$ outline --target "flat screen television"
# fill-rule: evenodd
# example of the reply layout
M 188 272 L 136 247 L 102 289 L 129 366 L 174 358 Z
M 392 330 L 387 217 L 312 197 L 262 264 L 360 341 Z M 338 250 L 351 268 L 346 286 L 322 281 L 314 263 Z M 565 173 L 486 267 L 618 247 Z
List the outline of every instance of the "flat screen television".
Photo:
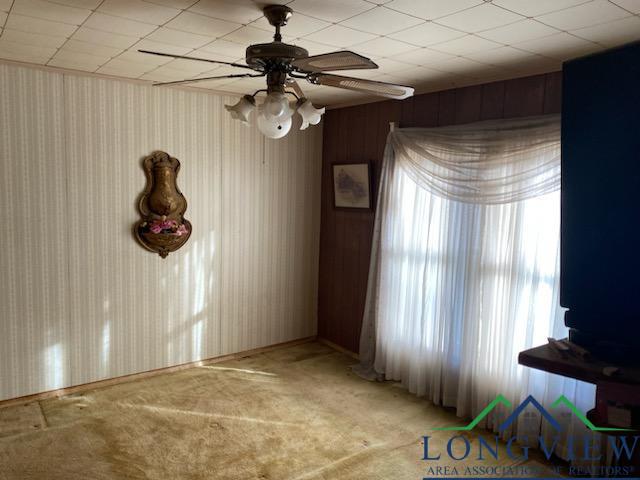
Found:
M 561 304 L 569 309 L 565 316 L 565 323 L 570 329 L 570 339 L 611 358 L 640 361 L 640 263 L 640 42 L 604 52 L 565 62 L 563 66 L 561 225 Z

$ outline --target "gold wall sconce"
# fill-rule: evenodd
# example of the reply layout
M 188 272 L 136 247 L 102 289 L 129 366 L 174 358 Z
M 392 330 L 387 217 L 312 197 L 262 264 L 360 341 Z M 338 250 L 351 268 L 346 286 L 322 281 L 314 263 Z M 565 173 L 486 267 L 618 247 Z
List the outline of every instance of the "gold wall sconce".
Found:
M 166 152 L 156 151 L 143 160 L 143 166 L 147 179 L 147 183 L 138 203 L 138 208 L 142 218 L 134 226 L 134 234 L 139 243 L 146 249 L 159 254 L 163 258 L 183 246 L 191 235 L 192 227 L 190 222 L 183 217 L 187 207 L 187 202 L 177 185 L 177 177 L 180 167 L 180 162 Z

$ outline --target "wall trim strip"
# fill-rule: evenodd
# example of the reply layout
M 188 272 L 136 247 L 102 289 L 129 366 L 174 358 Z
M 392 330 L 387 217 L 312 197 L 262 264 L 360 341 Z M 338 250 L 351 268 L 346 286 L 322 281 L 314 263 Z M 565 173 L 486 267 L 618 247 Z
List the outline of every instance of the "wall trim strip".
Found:
M 279 349 L 309 343 L 318 340 L 316 336 L 311 336 L 267 346 L 192 362 L 116 377 L 34 394 L 0 401 L 0 409 L 13 406 L 52 398 L 56 398 L 121 384 L 137 380 L 154 377 L 165 374 L 172 373 L 192 368 L 214 364 L 230 360 L 267 352 Z M 322 342 L 340 351 L 345 350 L 328 341 Z

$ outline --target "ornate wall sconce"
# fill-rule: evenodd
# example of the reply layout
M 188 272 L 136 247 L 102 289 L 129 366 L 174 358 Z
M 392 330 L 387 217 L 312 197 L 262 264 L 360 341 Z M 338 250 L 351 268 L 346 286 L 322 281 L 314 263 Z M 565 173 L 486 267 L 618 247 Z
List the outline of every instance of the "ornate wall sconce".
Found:
M 183 217 L 187 207 L 187 201 L 177 186 L 177 175 L 180 168 L 180 163 L 177 159 L 162 151 L 156 151 L 143 160 L 143 166 L 147 179 L 146 187 L 140 198 L 138 206 L 142 218 L 134 225 L 134 233 L 138 241 L 144 248 L 157 253 L 164 259 L 170 252 L 175 251 L 185 244 L 191 233 L 192 227 L 190 222 Z

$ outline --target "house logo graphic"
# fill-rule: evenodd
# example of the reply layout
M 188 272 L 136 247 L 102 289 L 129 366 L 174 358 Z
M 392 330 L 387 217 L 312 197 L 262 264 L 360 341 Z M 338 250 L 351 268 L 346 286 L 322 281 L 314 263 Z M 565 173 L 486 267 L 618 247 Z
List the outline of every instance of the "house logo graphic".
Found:
M 547 470 L 538 470 L 524 463 L 516 466 L 490 464 L 506 455 L 509 461 L 529 460 L 529 448 L 538 449 L 549 461 L 558 448 L 563 448 L 563 458 L 571 463 L 567 471 L 562 475 L 559 466 L 557 472 L 559 476 L 592 476 L 606 478 L 613 476 L 631 478 L 635 467 L 616 464 L 615 468 L 598 464 L 604 457 L 606 448 L 617 462 L 631 460 L 636 450 L 640 448 L 640 437 L 631 429 L 606 426 L 597 426 L 565 396 L 561 394 L 547 409 L 530 394 L 516 407 L 503 395 L 499 395 L 466 425 L 442 427 L 432 429 L 441 432 L 452 432 L 448 439 L 440 435 L 426 435 L 422 437 L 422 460 L 426 462 L 428 479 L 437 477 L 462 478 L 511 478 L 524 476 L 528 478 L 541 475 L 548 477 Z M 480 425 L 493 411 L 496 434 L 482 430 L 473 435 L 466 434 Z M 566 417 L 571 414 L 587 428 L 586 432 L 567 427 Z M 537 418 L 529 427 L 513 429 L 519 417 L 524 414 L 524 419 Z M 534 409 L 551 428 L 544 435 L 540 430 L 537 416 Z M 587 467 L 572 465 L 574 459 L 584 463 Z M 468 460 L 483 462 L 478 465 L 469 465 Z M 466 465 L 456 466 L 457 461 L 467 461 Z M 505 410 L 512 412 L 504 418 Z
M 533 396 L 529 395 L 498 427 L 498 431 L 502 433 L 517 420 L 518 416 L 530 405 L 536 408 L 545 420 L 558 431 L 562 429 L 559 423 Z M 552 403 L 551 407 L 556 408 L 562 405 L 566 407 L 590 430 L 596 432 L 614 432 L 633 431 L 629 429 L 609 427 L 599 427 L 594 425 L 583 412 L 578 409 L 574 404 L 563 395 L 561 395 Z M 468 431 L 472 430 L 488 415 L 500 404 L 508 408 L 512 408 L 512 403 L 500 394 L 475 417 L 470 423 L 465 426 L 443 427 L 433 429 L 437 431 Z

